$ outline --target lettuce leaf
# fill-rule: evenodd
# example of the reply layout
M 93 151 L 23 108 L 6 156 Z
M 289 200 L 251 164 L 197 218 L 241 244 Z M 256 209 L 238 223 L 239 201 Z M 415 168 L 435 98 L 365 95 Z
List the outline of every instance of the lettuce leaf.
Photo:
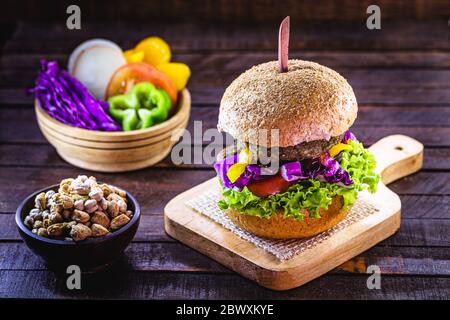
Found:
M 223 200 L 219 201 L 218 206 L 222 209 L 233 209 L 238 211 L 243 214 L 252 215 L 264 218 L 268 218 L 280 209 L 283 211 L 284 217 L 291 217 L 298 220 L 304 220 L 302 209 L 308 210 L 311 216 L 316 218 L 320 218 L 319 209 L 326 209 L 331 204 L 332 198 L 338 195 L 342 196 L 344 201 L 344 208 L 354 203 L 359 192 L 366 189 L 370 192 L 375 193 L 379 180 L 379 175 L 374 172 L 376 164 L 373 155 L 365 149 L 361 143 L 349 139 L 348 144 L 352 146 L 352 151 L 342 151 L 336 159 L 339 163 L 342 169 L 346 170 L 354 183 L 349 186 L 344 186 L 315 179 L 302 180 L 298 183 L 291 186 L 286 192 L 262 198 L 252 194 L 246 186 L 240 191 L 230 188 L 222 188 Z

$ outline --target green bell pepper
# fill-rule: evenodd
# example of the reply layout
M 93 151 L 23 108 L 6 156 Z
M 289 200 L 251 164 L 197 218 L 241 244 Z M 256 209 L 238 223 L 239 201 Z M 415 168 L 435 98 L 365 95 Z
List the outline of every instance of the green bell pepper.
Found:
M 171 106 L 171 101 L 169 96 L 166 91 L 157 88 L 152 84 L 148 82 L 142 82 L 135 85 L 127 94 L 117 95 L 108 99 L 109 107 L 109 114 L 115 119 L 122 124 L 122 130 L 127 131 L 148 128 L 154 125 L 165 121 L 168 117 Z

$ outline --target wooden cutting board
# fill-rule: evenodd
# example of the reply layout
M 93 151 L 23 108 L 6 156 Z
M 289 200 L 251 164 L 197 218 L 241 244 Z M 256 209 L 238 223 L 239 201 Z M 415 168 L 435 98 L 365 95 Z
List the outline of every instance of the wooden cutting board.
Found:
M 422 168 L 423 152 L 423 144 L 409 137 L 401 135 L 393 135 L 382 139 L 369 148 L 375 156 L 377 161 L 377 170 L 381 175 L 381 180 L 376 193 L 371 196 L 379 211 L 340 230 L 324 241 L 286 261 L 281 261 L 270 253 L 241 238 L 205 216 L 195 211 L 186 205 L 187 201 L 215 187 L 218 183 L 216 178 L 207 181 L 173 198 L 165 207 L 165 230 L 172 237 L 208 256 L 245 277 L 253 280 L 265 287 L 277 290 L 285 290 L 297 287 L 329 271 L 371 247 L 395 233 L 400 227 L 400 217 L 401 203 L 398 196 L 384 185 L 418 171 Z

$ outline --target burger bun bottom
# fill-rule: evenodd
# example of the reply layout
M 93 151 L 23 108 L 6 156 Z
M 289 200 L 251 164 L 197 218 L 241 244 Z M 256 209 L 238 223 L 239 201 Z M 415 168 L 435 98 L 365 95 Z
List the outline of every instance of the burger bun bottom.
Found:
M 316 235 L 333 227 L 345 218 L 350 210 L 351 206 L 347 206 L 344 210 L 342 196 L 337 196 L 332 199 L 332 202 L 327 209 L 319 209 L 320 218 L 309 217 L 309 212 L 305 209 L 302 210 L 304 215 L 304 220 L 300 221 L 290 217 L 284 218 L 281 210 L 275 215 L 273 215 L 269 218 L 263 218 L 256 216 L 242 214 L 235 210 L 229 209 L 225 211 L 228 216 L 236 225 L 245 230 L 260 237 L 278 239 L 283 239 L 304 238 Z

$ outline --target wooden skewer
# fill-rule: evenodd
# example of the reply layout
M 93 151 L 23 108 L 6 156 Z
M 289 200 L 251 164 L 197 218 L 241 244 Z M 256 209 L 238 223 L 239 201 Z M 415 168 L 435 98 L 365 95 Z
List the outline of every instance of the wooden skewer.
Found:
M 289 40 L 290 18 L 288 15 L 281 23 L 280 26 L 279 30 L 278 49 L 278 56 L 279 72 L 287 72 L 288 70 L 288 62 Z

